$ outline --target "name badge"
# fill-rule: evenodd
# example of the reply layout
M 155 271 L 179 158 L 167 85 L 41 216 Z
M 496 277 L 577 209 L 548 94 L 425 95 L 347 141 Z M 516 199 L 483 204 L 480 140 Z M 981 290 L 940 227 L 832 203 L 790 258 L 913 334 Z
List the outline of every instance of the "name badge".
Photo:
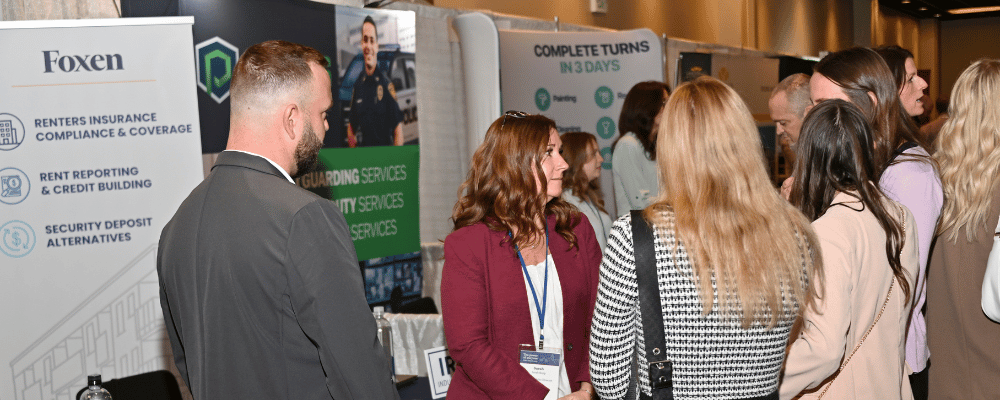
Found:
M 561 355 L 561 351 L 550 348 L 540 351 L 524 350 L 520 350 L 520 365 L 524 368 L 538 381 L 550 390 L 543 400 L 556 400 L 558 397 L 558 384 L 560 375 Z

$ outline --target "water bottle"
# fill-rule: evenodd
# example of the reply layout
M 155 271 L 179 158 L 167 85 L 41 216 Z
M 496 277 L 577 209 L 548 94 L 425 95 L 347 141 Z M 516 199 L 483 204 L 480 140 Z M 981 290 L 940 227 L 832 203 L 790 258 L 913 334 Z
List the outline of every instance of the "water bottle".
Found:
M 88 375 L 88 389 L 84 391 L 79 400 L 111 400 L 112 398 L 109 392 L 101 386 L 102 382 L 101 375 Z
M 395 369 L 393 353 L 392 338 L 392 330 L 389 321 L 384 316 L 384 306 L 375 306 L 373 309 L 373 314 L 376 321 L 377 329 L 377 335 L 387 357 L 390 361 L 393 382 L 396 383 L 395 374 Z

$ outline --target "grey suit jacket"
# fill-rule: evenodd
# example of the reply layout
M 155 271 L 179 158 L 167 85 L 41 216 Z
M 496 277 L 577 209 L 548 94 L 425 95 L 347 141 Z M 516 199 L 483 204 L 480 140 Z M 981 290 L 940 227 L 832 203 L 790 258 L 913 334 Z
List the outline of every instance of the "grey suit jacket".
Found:
M 376 336 L 376 325 L 364 297 L 362 276 L 345 219 L 334 203 L 292 184 L 264 158 L 232 151 L 221 153 L 209 176 L 191 193 L 162 231 L 157 258 L 161 304 L 177 368 L 197 400 L 240 399 L 391 399 L 399 397 L 390 379 L 390 367 Z

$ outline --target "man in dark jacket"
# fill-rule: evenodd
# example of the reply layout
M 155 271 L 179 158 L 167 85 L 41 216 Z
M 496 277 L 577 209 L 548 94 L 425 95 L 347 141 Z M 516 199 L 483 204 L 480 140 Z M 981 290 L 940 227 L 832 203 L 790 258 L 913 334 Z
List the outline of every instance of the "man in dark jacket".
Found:
M 231 86 L 231 126 L 226 151 L 220 154 L 212 172 L 186 199 L 162 232 L 157 259 L 163 313 L 177 368 L 196 399 L 397 399 L 388 361 L 377 339 L 375 322 L 366 302 L 356 254 L 344 216 L 335 204 L 295 185 L 291 177 L 308 171 L 314 163 L 327 129 L 326 112 L 332 105 L 331 85 L 323 55 L 311 48 L 289 42 L 269 41 L 248 48 L 238 62 Z

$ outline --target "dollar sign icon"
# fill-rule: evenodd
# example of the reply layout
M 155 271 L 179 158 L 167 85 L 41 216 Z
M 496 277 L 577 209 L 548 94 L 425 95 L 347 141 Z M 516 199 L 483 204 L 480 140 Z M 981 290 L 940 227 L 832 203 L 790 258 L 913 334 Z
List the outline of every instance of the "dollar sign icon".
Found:
M 35 245 L 35 234 L 33 229 L 25 222 L 14 220 L 6 223 L 0 226 L 0 253 L 10 257 L 17 258 L 23 257 L 29 254 L 33 249 Z

